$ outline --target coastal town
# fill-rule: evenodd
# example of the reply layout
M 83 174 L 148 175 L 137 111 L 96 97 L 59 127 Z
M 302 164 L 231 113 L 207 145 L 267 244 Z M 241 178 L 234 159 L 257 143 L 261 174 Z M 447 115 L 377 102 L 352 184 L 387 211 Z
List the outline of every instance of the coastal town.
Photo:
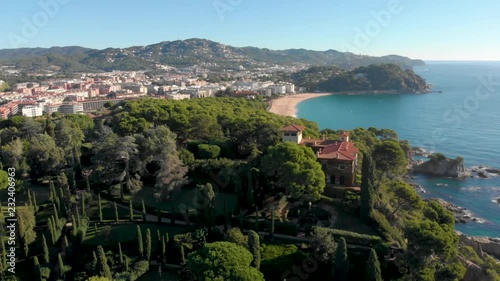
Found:
M 84 73 L 77 79 L 49 79 L 39 82 L 24 82 L 13 85 L 10 90 L 0 94 L 0 118 L 6 119 L 12 116 L 19 115 L 30 117 L 36 117 L 57 112 L 68 114 L 75 114 L 95 112 L 103 109 L 105 105 L 120 103 L 124 101 L 144 97 L 149 97 L 161 99 L 180 100 L 211 97 L 220 91 L 231 90 L 234 97 L 253 98 L 257 96 L 268 97 L 293 94 L 297 92 L 294 84 L 285 82 L 259 81 L 252 78 L 257 74 L 245 75 L 238 73 L 234 75 L 228 74 L 225 82 L 209 82 L 209 74 L 199 75 L 192 73 L 169 73 L 162 75 L 149 76 L 143 72 L 126 72 L 118 71 L 109 73 Z M 5 84 L 2 80 L 0 84 Z

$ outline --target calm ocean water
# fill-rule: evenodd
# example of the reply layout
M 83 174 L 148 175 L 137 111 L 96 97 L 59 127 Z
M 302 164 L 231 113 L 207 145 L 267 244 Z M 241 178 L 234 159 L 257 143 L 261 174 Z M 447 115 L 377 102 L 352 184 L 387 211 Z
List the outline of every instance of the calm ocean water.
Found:
M 318 122 L 320 128 L 345 129 L 353 129 L 357 127 L 367 127 L 389 128 L 397 131 L 401 139 L 408 139 L 413 146 L 421 146 L 431 151 L 441 152 L 449 157 L 463 156 L 468 167 L 483 165 L 500 168 L 500 62 L 443 62 L 432 61 L 414 70 L 433 85 L 433 90 L 443 92 L 417 95 L 326 96 L 301 102 L 298 106 L 298 117 Z M 455 228 L 467 234 L 500 237 L 500 205 L 492 200 L 500 196 L 500 176 L 484 179 L 457 180 L 419 177 L 415 180 L 430 193 L 424 196 L 439 197 L 470 210 L 474 216 L 484 219 L 485 223 L 476 223 L 458 224 Z

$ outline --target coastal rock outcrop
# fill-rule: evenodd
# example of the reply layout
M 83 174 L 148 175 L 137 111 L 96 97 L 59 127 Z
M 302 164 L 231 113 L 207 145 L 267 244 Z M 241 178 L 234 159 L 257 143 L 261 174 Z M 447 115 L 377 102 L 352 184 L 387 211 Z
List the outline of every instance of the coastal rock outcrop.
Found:
M 490 281 L 491 279 L 487 273 L 487 271 L 483 268 L 470 261 L 466 260 L 466 271 L 465 275 L 462 280 L 465 281 Z
M 459 157 L 455 159 L 446 158 L 444 155 L 436 153 L 429 155 L 429 160 L 425 162 L 418 162 L 414 164 L 412 168 L 413 172 L 418 173 L 435 176 L 441 177 L 445 177 L 458 178 L 464 179 L 470 176 L 470 173 L 465 167 L 463 158 Z
M 472 236 L 468 236 L 458 231 L 457 232 L 460 239 L 460 243 L 470 246 L 476 250 L 479 249 L 486 253 L 498 258 L 500 257 L 500 238 L 478 237 Z

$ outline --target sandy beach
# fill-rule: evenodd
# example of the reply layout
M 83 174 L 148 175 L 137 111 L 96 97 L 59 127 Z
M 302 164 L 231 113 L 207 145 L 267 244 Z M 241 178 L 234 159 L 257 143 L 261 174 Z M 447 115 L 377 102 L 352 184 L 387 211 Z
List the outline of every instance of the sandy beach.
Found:
M 319 97 L 324 96 L 331 95 L 331 93 L 304 93 L 302 94 L 291 95 L 272 100 L 271 106 L 269 110 L 271 112 L 279 115 L 296 117 L 296 108 L 297 104 L 305 100 Z

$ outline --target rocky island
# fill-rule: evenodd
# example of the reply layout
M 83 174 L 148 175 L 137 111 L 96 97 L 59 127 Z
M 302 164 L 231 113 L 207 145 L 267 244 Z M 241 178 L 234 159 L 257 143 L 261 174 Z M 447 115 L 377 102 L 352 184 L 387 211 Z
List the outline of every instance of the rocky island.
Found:
M 464 160 L 461 156 L 454 159 L 448 158 L 442 154 L 438 153 L 435 153 L 428 155 L 429 160 L 425 161 L 421 160 L 415 161 L 412 167 L 412 172 L 417 173 L 440 177 L 447 177 L 464 179 L 470 176 L 470 171 L 466 168 L 464 164 Z

